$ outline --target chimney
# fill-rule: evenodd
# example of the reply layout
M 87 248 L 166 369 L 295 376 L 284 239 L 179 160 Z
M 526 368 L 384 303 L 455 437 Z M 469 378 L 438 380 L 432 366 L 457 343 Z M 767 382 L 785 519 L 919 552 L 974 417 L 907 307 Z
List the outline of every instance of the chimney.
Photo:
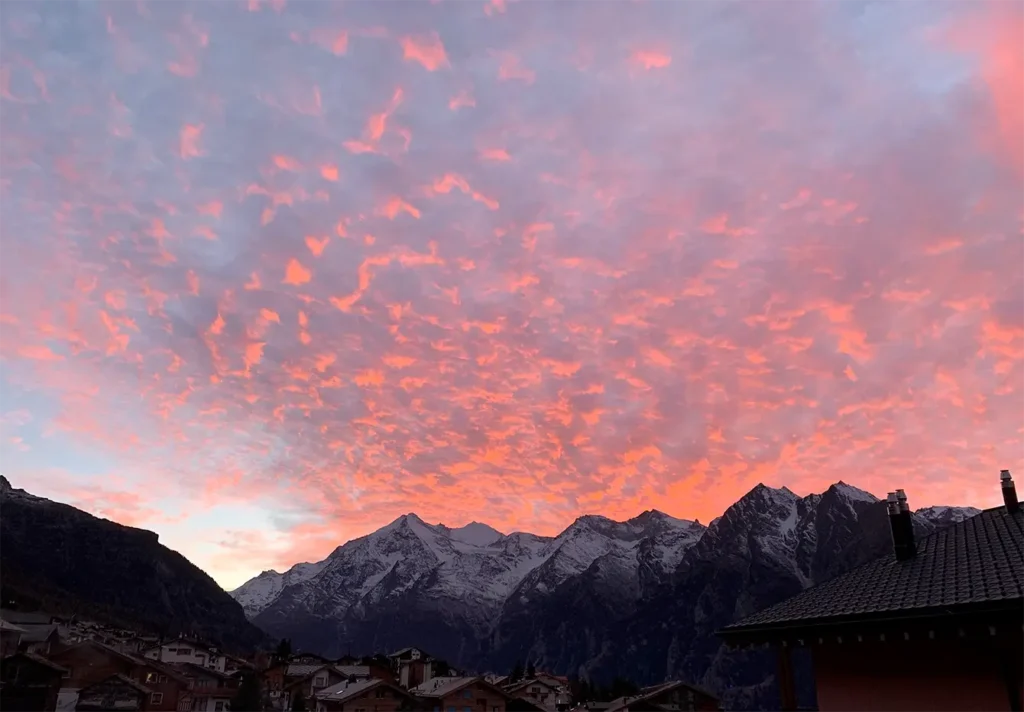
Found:
M 916 547 L 912 517 L 906 496 L 902 488 L 888 494 L 887 501 L 887 508 L 889 516 L 895 556 L 898 561 L 908 560 L 916 555 Z
M 1008 514 L 1020 510 L 1020 505 L 1013 480 L 1009 470 L 1003 469 L 1000 474 L 1001 485 L 1004 503 Z

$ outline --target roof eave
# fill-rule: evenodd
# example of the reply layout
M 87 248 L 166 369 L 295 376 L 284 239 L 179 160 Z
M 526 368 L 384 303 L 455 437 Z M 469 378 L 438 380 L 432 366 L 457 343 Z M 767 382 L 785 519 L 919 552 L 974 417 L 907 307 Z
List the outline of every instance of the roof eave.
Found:
M 930 621 L 941 624 L 979 615 L 1009 613 L 1024 617 L 1024 598 L 1014 598 L 972 603 L 956 604 L 949 606 L 908 609 L 812 619 L 798 619 L 746 626 L 738 624 L 720 629 L 714 633 L 728 643 L 743 643 L 745 638 L 789 638 L 800 632 L 814 632 L 847 628 L 855 626 Z

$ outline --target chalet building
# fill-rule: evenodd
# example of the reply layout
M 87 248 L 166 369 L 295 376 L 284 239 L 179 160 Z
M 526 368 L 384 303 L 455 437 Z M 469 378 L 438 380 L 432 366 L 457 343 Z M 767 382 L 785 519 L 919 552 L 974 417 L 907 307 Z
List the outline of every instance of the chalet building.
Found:
M 154 692 L 140 683 L 122 674 L 115 674 L 85 687 L 80 691 L 75 712 L 106 712 L 112 710 L 141 711 L 153 709 L 149 704 L 149 700 L 155 696 L 159 697 L 160 693 Z
M 505 691 L 490 684 L 481 675 L 472 677 L 438 677 L 408 691 L 419 698 L 424 709 L 434 712 L 506 712 L 508 703 L 515 699 Z
M 4 658 L 17 652 L 20 646 L 21 635 L 26 631 L 21 627 L 0 618 L 0 658 Z
M 189 685 L 192 701 L 188 712 L 225 712 L 230 709 L 230 702 L 237 693 L 240 681 L 237 677 L 231 674 L 219 672 L 213 669 L 192 664 L 186 664 L 173 666 L 189 679 Z
M 439 676 L 437 662 L 431 658 L 427 656 L 398 660 L 397 681 L 404 689 L 411 689 Z
M 559 683 L 548 676 L 538 677 L 521 681 L 503 688 L 505 692 L 515 698 L 528 700 L 541 708 L 556 710 L 568 710 L 571 701 L 566 689 Z
M 62 681 L 68 671 L 64 668 L 42 657 L 32 653 L 15 653 L 0 660 L 0 710 L 15 712 L 39 712 L 55 710 Z
M 161 662 L 175 664 L 191 664 L 210 668 L 220 672 L 225 672 L 226 658 L 215 648 L 208 646 L 197 641 L 184 638 L 179 638 L 173 641 L 152 646 L 142 651 L 144 657 Z
M 91 641 L 85 641 L 51 654 L 50 660 L 67 670 L 61 690 L 63 699 L 73 700 L 76 696 L 80 704 L 82 690 L 116 675 L 120 675 L 143 686 L 151 693 L 145 704 L 145 710 L 173 712 L 191 706 L 190 679 L 172 666 L 157 661 L 120 652 L 102 643 Z
M 224 668 L 224 673 L 231 674 L 237 673 L 243 671 L 250 671 L 254 670 L 254 663 L 239 657 L 225 653 L 223 655 L 225 663 Z
M 19 650 L 45 656 L 58 647 L 60 643 L 59 625 L 55 623 L 43 624 L 32 624 L 22 623 L 17 626 L 21 628 Z
M 401 712 L 409 710 L 418 710 L 421 706 L 419 700 L 407 691 L 389 681 L 373 678 L 354 681 L 347 680 L 319 691 L 315 695 L 315 712 Z
M 693 711 L 699 710 L 716 711 L 720 709 L 719 701 L 713 693 L 697 686 L 678 681 L 670 681 L 659 685 L 643 688 L 638 695 L 622 697 L 610 702 L 606 708 L 606 712 L 662 712 L 666 710 Z
M 731 646 L 771 646 L 777 649 L 782 710 L 797 708 L 791 651 L 804 645 L 811 650 L 818 708 L 824 712 L 836 710 L 988 710 L 1021 710 L 1023 694 L 1024 632 L 1024 519 L 1010 472 L 1001 472 L 1004 506 L 986 510 L 916 542 L 907 498 L 901 489 L 889 494 L 887 503 L 894 547 L 893 552 L 722 629 L 719 633 Z
M 373 675 L 382 679 L 388 679 L 406 689 L 411 689 L 438 677 L 452 677 L 457 675 L 446 662 L 435 658 L 422 649 L 414 647 L 407 647 L 385 656 L 374 657 L 371 661 L 383 658 L 389 662 L 393 676 L 389 678 L 381 672 Z
M 297 697 L 302 697 L 306 700 L 312 700 L 319 691 L 345 681 L 352 682 L 369 679 L 371 675 L 369 666 L 342 666 L 330 664 L 289 664 L 284 670 L 284 682 L 279 699 L 285 709 L 290 709 Z
M 394 652 L 387 656 L 396 667 L 402 660 L 416 660 L 428 658 L 429 656 L 426 652 L 421 649 L 414 647 L 407 647 Z

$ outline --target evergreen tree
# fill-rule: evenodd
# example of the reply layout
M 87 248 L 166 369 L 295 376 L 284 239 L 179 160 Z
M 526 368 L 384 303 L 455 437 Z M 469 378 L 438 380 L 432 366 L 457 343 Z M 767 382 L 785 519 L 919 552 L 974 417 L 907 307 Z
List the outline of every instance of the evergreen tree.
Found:
M 607 691 L 608 701 L 625 696 L 632 696 L 638 694 L 639 690 L 638 685 L 627 679 L 616 675 Z
M 527 679 L 534 679 L 536 676 L 536 669 L 534 664 L 531 660 L 527 665 L 526 671 L 526 675 Z
M 292 712 L 305 712 L 307 708 L 306 707 L 306 703 L 304 695 L 300 692 L 298 692 L 292 706 Z
M 286 661 L 292 656 L 292 646 L 289 638 L 284 638 L 279 641 L 274 654 L 276 659 L 279 661 Z
M 262 709 L 262 696 L 259 681 L 254 673 L 248 672 L 243 675 L 237 692 L 231 703 L 231 709 L 235 712 L 260 712 Z
M 509 677 L 509 682 L 513 683 L 518 682 L 523 679 L 524 671 L 523 664 L 521 660 L 517 660 L 513 669 Z

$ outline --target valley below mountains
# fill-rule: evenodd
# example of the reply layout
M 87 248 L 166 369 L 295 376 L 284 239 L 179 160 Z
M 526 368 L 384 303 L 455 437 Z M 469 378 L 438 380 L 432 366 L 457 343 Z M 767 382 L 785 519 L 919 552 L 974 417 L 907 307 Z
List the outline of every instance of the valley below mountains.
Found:
M 758 707 L 774 695 L 773 663 L 760 652 L 725 652 L 713 631 L 890 550 L 891 542 L 884 501 L 840 481 L 820 494 L 801 497 L 788 490 L 758 485 L 707 526 L 649 510 L 623 523 L 592 515 L 580 517 L 555 538 L 518 532 L 505 535 L 479 522 L 457 529 L 426 523 L 414 514 L 406 514 L 376 532 L 340 546 L 321 562 L 298 564 L 283 574 L 266 570 L 231 593 L 254 624 L 276 638 L 290 638 L 297 648 L 331 657 L 387 651 L 415 644 L 456 665 L 478 670 L 507 671 L 520 659 L 552 672 L 604 681 L 620 674 L 642 684 L 682 678 L 721 692 L 728 708 Z M 919 537 L 978 512 L 974 508 L 934 507 L 915 512 L 914 523 Z

